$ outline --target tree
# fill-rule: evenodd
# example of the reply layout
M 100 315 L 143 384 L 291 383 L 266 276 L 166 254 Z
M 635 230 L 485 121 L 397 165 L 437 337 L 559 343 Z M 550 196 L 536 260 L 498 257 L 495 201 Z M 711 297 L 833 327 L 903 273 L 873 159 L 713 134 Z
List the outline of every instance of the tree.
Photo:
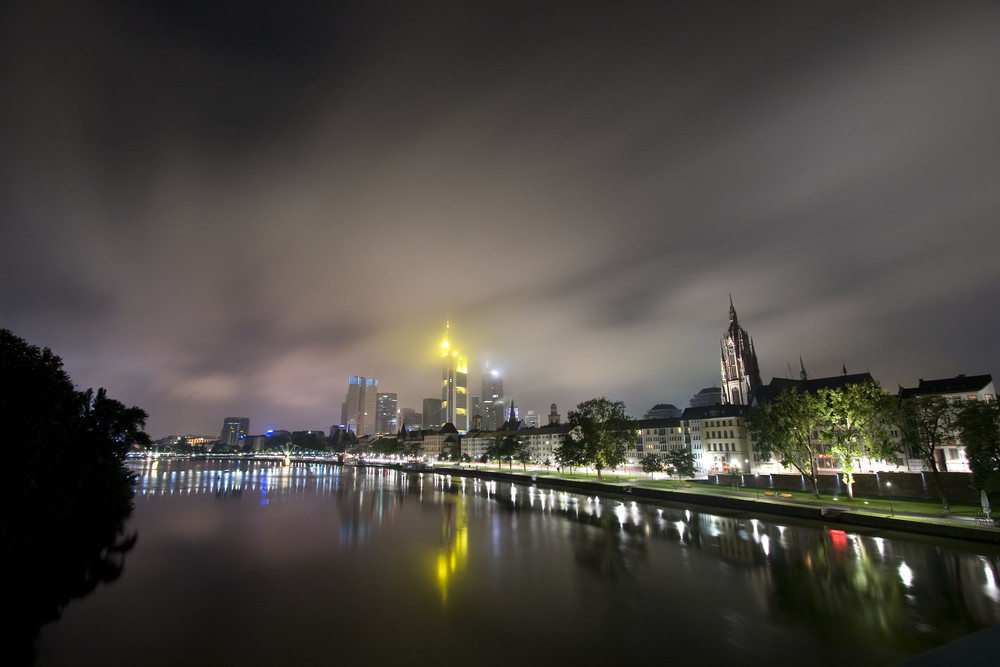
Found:
M 503 461 L 507 461 L 512 468 L 512 461 L 518 449 L 519 438 L 511 433 L 507 432 L 494 438 L 486 448 L 485 454 L 487 459 L 497 459 L 497 463 L 499 467 Z
M 681 477 L 693 477 L 697 470 L 697 466 L 695 457 L 692 451 L 687 448 L 682 449 L 674 449 L 667 452 L 664 463 L 666 469 L 671 470 L 677 477 L 679 482 Z
M 15 633 L 32 641 L 42 623 L 58 617 L 60 609 L 73 598 L 87 594 L 103 581 L 112 581 L 121 571 L 123 554 L 135 543 L 135 537 L 124 533 L 124 521 L 131 514 L 134 477 L 123 465 L 126 452 L 134 445 L 149 445 L 149 439 L 143 430 L 147 413 L 136 407 L 129 408 L 107 396 L 105 389 L 77 391 L 62 367 L 62 360 L 48 349 L 34 347 L 7 330 L 0 330 L 0 410 L 7 449 L 4 483 L 0 487 L 0 566 L 32 585 L 7 587 L 5 602 L 18 611 L 12 622 Z M 8 653 L 31 652 L 30 646 L 8 646 Z
M 526 438 L 517 438 L 513 454 L 513 457 L 518 459 L 522 463 L 522 467 L 526 472 L 526 463 L 531 460 L 531 453 L 530 444 Z
M 867 381 L 832 389 L 822 389 L 819 394 L 824 411 L 823 417 L 825 424 L 821 437 L 828 443 L 829 451 L 836 456 L 843 471 L 843 480 L 848 490 L 849 497 L 853 500 L 854 471 L 859 458 L 885 459 L 894 455 L 896 447 L 890 433 L 895 399 L 881 389 L 877 382 Z
M 795 387 L 784 390 L 773 402 L 758 405 L 751 409 L 748 415 L 748 429 L 755 442 L 754 449 L 766 458 L 777 456 L 782 465 L 793 467 L 810 480 L 815 498 L 819 498 L 817 476 L 817 457 L 820 452 L 820 441 L 812 435 L 823 426 L 825 418 L 821 400 L 817 395 L 806 392 L 799 392 Z
M 641 462 L 643 472 L 648 473 L 652 477 L 653 473 L 660 472 L 664 470 L 664 462 L 656 453 L 649 453 L 642 457 Z
M 957 415 L 956 426 L 967 455 L 972 473 L 974 488 L 991 493 L 1000 492 L 1000 403 L 994 402 L 969 401 L 963 405 Z
M 931 470 L 934 483 L 938 490 L 945 514 L 950 512 L 949 502 L 940 480 L 940 470 L 937 456 L 938 450 L 949 438 L 955 423 L 956 412 L 953 405 L 946 397 L 933 395 L 925 395 L 899 400 L 896 422 L 900 430 L 903 445 L 908 448 L 910 457 L 921 459 Z
M 635 441 L 638 426 L 636 421 L 625 414 L 625 404 L 620 401 L 614 402 L 602 397 L 581 403 L 568 413 L 568 424 L 572 427 L 565 441 L 572 441 L 571 451 L 576 450 L 582 465 L 593 465 L 600 480 L 603 468 L 613 469 L 625 462 L 628 447 Z
M 404 450 L 408 457 L 415 459 L 419 458 L 423 450 L 423 444 L 421 440 L 415 440 L 406 441 L 404 446 Z
M 554 457 L 558 465 L 563 468 L 568 468 L 572 471 L 574 467 L 582 466 L 586 465 L 586 461 L 583 441 L 582 430 L 578 428 L 573 428 L 553 450 Z

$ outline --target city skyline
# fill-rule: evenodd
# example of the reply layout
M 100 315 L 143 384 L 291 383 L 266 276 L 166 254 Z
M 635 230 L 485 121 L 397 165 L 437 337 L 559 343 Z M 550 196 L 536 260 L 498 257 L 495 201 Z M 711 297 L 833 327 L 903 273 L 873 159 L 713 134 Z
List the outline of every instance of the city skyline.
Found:
M 753 341 L 762 380 L 797 374 L 800 354 L 811 376 L 869 371 L 889 391 L 927 379 L 997 372 L 1000 356 L 996 345 L 1000 183 L 1000 8 L 988 2 L 701 3 L 679 7 L 669 3 L 341 3 L 229 5 L 88 0 L 63 6 L 43 0 L 3 8 L 0 203 L 5 241 L 0 248 L 0 326 L 59 355 L 78 388 L 105 386 L 116 399 L 149 412 L 149 434 L 216 433 L 226 414 L 248 416 L 255 428 L 326 429 L 336 421 L 347 377 L 373 376 L 407 408 L 441 393 L 440 323 L 449 318 L 477 385 L 482 367 L 498 368 L 517 404 L 544 416 L 552 402 L 564 413 L 596 395 L 622 401 L 638 416 L 659 402 L 684 406 L 695 392 L 719 383 L 719 350 L 730 294 Z

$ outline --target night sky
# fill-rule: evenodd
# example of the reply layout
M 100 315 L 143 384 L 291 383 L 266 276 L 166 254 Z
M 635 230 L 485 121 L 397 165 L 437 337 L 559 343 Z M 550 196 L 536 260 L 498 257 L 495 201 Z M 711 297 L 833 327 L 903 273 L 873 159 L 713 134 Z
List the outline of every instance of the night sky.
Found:
M 719 382 L 719 341 L 728 325 L 729 294 L 755 343 L 764 379 L 797 373 L 799 354 L 813 377 L 868 370 L 889 390 L 930 378 L 1000 371 L 1000 4 L 993 2 L 358 2 L 32 2 L 4 2 L 0 14 L 0 326 L 59 354 L 79 388 L 105 386 L 113 397 L 148 410 L 150 434 L 217 433 L 225 416 L 249 416 L 254 434 L 270 428 L 327 429 L 339 420 L 349 375 L 372 375 L 407 408 L 440 393 L 440 342 L 446 318 L 452 321 L 452 343 L 469 355 L 472 394 L 486 363 L 503 371 L 507 394 L 524 410 L 568 409 L 596 395 L 625 401 L 636 417 L 659 401 L 685 407 L 693 393 Z

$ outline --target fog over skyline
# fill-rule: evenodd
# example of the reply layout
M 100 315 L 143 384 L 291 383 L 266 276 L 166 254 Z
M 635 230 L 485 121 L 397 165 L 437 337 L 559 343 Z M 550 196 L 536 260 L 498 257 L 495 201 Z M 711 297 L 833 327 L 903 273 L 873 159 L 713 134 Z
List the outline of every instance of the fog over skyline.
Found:
M 719 384 L 719 341 L 728 325 L 729 294 L 756 347 L 764 381 L 797 371 L 800 354 L 812 377 L 868 371 L 889 391 L 925 379 L 998 371 L 1000 208 L 1000 4 L 993 2 L 551 2 L 74 2 L 39 1 L 0 7 L 0 225 L 0 326 L 61 356 L 78 388 L 105 386 L 114 398 L 149 411 L 149 434 L 217 433 L 225 416 L 247 416 L 252 428 L 327 429 L 338 420 L 350 375 L 370 375 L 409 408 L 440 394 L 440 341 L 448 318 L 454 345 L 468 355 L 472 395 L 486 362 L 503 372 L 506 393 L 524 410 L 565 412 L 595 395 L 625 401 L 635 417 L 662 401 L 683 407 L 700 388 Z

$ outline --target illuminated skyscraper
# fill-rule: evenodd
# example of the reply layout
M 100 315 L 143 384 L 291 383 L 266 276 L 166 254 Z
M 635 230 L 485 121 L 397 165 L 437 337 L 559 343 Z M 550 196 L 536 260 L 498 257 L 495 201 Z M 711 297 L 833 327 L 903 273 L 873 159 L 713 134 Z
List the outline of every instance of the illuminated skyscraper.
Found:
M 487 369 L 484 372 L 482 377 L 481 410 L 483 418 L 483 429 L 487 431 L 496 431 L 503 422 L 504 405 L 503 379 L 497 369 Z
M 452 423 L 459 433 L 467 433 L 469 425 L 469 403 L 467 358 L 460 354 L 458 350 L 452 347 L 449 337 L 450 331 L 450 321 L 446 326 L 444 340 L 441 347 L 442 351 L 442 389 L 441 424 Z
M 350 431 L 354 431 L 358 436 L 374 434 L 376 418 L 378 386 L 378 381 L 372 377 L 350 377 L 343 418 L 345 428 Z
M 225 417 L 220 436 L 220 442 L 225 445 L 239 449 L 243 447 L 249 430 L 249 418 L 241 417 Z
M 736 405 L 752 405 L 755 397 L 761 385 L 757 359 L 752 340 L 747 332 L 739 325 L 736 312 L 730 295 L 730 325 L 721 342 L 722 403 Z
M 397 422 L 397 408 L 398 398 L 397 393 L 393 392 L 383 393 L 379 392 L 377 396 L 376 433 L 381 434 L 394 434 L 398 431 Z

